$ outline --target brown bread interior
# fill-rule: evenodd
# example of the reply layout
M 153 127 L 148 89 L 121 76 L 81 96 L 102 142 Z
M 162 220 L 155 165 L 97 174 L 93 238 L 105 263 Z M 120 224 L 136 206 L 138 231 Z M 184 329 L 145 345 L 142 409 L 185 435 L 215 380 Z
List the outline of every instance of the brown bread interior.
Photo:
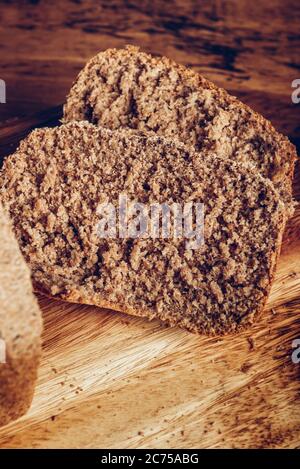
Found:
M 71 301 L 109 307 L 133 314 L 160 319 L 172 325 L 179 325 L 191 331 L 212 334 L 231 332 L 250 324 L 263 307 L 269 291 L 285 223 L 285 208 L 271 182 L 254 172 L 251 165 L 232 162 L 206 150 L 200 155 L 182 144 L 156 136 L 150 137 L 139 136 L 125 130 L 113 131 L 82 122 L 74 122 L 57 128 L 36 130 L 22 142 L 17 152 L 6 159 L 1 175 L 1 197 L 13 221 L 14 229 L 23 254 L 31 269 L 35 287 L 47 294 Z M 129 199 L 144 203 L 203 202 L 205 210 L 204 234 L 205 242 L 201 249 L 186 249 L 186 239 L 160 238 L 100 238 L 97 233 L 99 203 L 107 201 L 117 205 L 120 193 L 126 193 Z

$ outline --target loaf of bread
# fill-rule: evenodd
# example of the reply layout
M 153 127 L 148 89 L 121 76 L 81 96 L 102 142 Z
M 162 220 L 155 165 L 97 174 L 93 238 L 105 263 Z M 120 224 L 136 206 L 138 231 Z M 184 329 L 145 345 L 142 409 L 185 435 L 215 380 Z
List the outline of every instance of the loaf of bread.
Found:
M 22 256 L 18 245 L 13 233 L 7 216 L 0 205 L 0 353 L 0 426 L 4 425 L 24 414 L 31 404 L 36 380 L 41 351 L 41 333 L 42 325 L 41 316 L 37 302 L 32 292 L 30 272 Z
M 179 325 L 191 331 L 213 335 L 236 331 L 250 324 L 263 308 L 269 292 L 286 219 L 286 210 L 277 191 L 271 182 L 253 170 L 252 165 L 221 158 L 207 148 L 199 153 L 181 143 L 156 136 L 146 137 L 124 129 L 113 131 L 84 122 L 75 121 L 60 127 L 34 130 L 21 144 L 17 152 L 6 159 L 0 176 L 1 198 L 13 221 L 14 229 L 23 254 L 31 269 L 35 288 L 43 293 L 72 302 L 91 304 L 114 309 L 135 315 L 161 319 L 170 325 Z M 136 201 L 146 207 L 178 204 L 182 207 L 193 204 L 204 208 L 204 243 L 191 245 L 192 239 L 185 231 L 180 237 L 171 229 L 155 237 L 149 228 L 137 232 L 128 230 L 135 219 L 130 211 L 125 233 L 115 230 L 98 232 L 105 205 L 113 207 L 117 219 L 121 195 L 131 202 Z M 194 212 L 192 228 L 198 223 Z
M 239 162 L 250 162 L 253 166 L 253 171 L 258 170 L 265 177 L 271 179 L 285 201 L 288 216 L 292 214 L 291 188 L 296 152 L 294 147 L 287 138 L 277 132 L 268 121 L 222 89 L 217 87 L 197 73 L 177 64 L 165 57 L 156 58 L 142 52 L 136 47 L 129 46 L 122 50 L 110 49 L 100 53 L 90 60 L 81 72 L 72 87 L 64 108 L 64 122 L 75 120 L 87 120 L 94 124 L 113 129 L 128 128 L 155 133 L 162 136 L 175 138 L 201 152 L 201 156 L 212 151 L 218 156 Z

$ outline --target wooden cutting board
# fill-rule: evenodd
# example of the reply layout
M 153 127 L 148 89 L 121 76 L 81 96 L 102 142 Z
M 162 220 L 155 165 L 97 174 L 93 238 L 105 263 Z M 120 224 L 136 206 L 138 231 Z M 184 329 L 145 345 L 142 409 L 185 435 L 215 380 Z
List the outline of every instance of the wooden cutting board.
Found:
M 260 321 L 249 331 L 223 338 L 198 337 L 176 328 L 166 328 L 157 321 L 153 322 L 94 307 L 74 305 L 39 297 L 44 319 L 43 357 L 35 396 L 30 412 L 18 421 L 0 429 L 0 447 L 18 448 L 22 447 L 47 448 L 67 447 L 76 448 L 203 448 L 236 447 L 292 448 L 300 447 L 300 365 L 292 362 L 292 341 L 300 336 L 300 205 L 288 226 L 274 284 L 265 313 Z M 56 124 L 62 111 L 59 107 L 31 117 L 13 120 L 0 124 L 0 153 L 2 157 L 13 151 L 18 141 L 33 127 Z M 300 175 L 297 171 L 294 188 L 295 199 L 300 200 Z

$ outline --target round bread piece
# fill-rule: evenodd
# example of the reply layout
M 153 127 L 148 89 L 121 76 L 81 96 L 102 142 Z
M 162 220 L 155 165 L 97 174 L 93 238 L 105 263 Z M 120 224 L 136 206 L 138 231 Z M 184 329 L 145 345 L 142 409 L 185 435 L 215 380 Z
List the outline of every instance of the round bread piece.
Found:
M 179 325 L 191 331 L 213 335 L 235 331 L 252 323 L 254 318 L 262 311 L 269 292 L 286 218 L 284 206 L 272 183 L 253 171 L 253 166 L 233 162 L 208 153 L 199 154 L 180 143 L 155 136 L 146 138 L 124 130 L 115 131 L 99 128 L 88 122 L 74 122 L 56 128 L 36 130 L 22 142 L 17 152 L 6 159 L 0 178 L 2 200 L 13 221 L 14 230 L 26 260 L 31 267 L 35 289 L 68 301 L 98 305 L 149 318 L 158 318 L 172 325 Z M 136 201 L 148 207 L 155 204 L 204 204 L 204 244 L 192 249 L 185 236 L 180 236 L 152 237 L 148 228 L 148 235 L 137 237 L 118 231 L 99 235 L 99 223 L 103 214 L 98 211 L 101 204 L 111 204 L 115 210 L 117 223 L 120 195 L 126 195 L 128 201 Z

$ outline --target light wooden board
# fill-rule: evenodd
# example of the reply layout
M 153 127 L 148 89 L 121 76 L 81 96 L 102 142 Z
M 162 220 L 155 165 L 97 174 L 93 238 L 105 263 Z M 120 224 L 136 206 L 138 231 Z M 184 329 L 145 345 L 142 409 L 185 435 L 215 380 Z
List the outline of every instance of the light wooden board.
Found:
M 250 330 L 237 335 L 223 338 L 211 338 L 196 336 L 176 328 L 166 328 L 157 321 L 153 322 L 94 307 L 74 305 L 48 299 L 43 297 L 39 298 L 44 318 L 43 356 L 36 393 L 30 412 L 18 421 L 0 429 L 0 448 L 52 448 L 63 447 L 86 448 L 185 448 L 252 447 L 272 447 L 289 448 L 300 447 L 300 427 L 299 384 L 300 366 L 291 361 L 293 339 L 300 338 L 300 208 L 298 208 L 286 231 L 283 247 L 267 308 L 259 322 Z M 32 118 L 16 121 L 0 126 L 1 152 L 5 154 L 12 149 L 27 127 L 55 120 L 59 114 L 59 109 Z M 298 173 L 295 180 L 295 196 L 299 201 L 300 189 L 300 178 Z

